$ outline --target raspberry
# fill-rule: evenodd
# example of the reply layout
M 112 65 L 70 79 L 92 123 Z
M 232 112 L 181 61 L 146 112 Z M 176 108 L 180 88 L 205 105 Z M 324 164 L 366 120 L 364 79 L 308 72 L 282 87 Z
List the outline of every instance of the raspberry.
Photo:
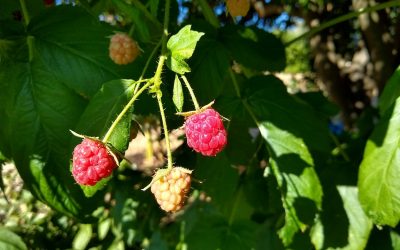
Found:
M 81 144 L 78 144 L 75 148 L 73 154 L 73 164 L 72 173 L 77 183 L 84 185 L 94 186 L 97 182 L 103 178 L 110 176 L 112 172 L 117 166 L 116 162 L 112 155 L 108 151 L 105 145 L 99 141 L 94 140 L 86 138 L 84 138 Z
M 249 0 L 226 0 L 226 5 L 229 12 L 232 17 L 242 16 L 246 16 L 250 8 L 250 4 Z
M 223 149 L 227 142 L 226 131 L 219 113 L 213 109 L 209 108 L 202 112 L 191 116 L 186 120 L 185 125 L 185 130 L 187 141 L 188 146 L 192 148 L 196 151 L 206 156 L 214 156 L 218 153 Z
M 180 167 L 175 167 L 166 175 L 162 177 L 151 185 L 151 191 L 154 195 L 158 203 L 163 210 L 167 212 L 175 212 L 181 209 L 185 202 L 185 196 L 188 192 L 190 188 L 191 178 L 191 171 Z
M 122 65 L 130 63 L 134 61 L 139 54 L 140 50 L 136 42 L 130 37 L 127 34 L 123 33 L 117 33 L 111 37 L 109 48 L 109 55 L 112 60 L 117 64 Z

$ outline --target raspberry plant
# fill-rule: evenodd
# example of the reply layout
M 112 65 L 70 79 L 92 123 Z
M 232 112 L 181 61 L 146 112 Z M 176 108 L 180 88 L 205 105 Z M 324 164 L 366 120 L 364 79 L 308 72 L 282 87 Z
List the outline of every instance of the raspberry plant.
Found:
M 8 3 L 0 18 L 0 99 L 0 143 L 1 159 L 14 162 L 27 188 L 38 199 L 56 211 L 81 223 L 72 248 L 96 247 L 104 241 L 109 247 L 125 246 L 129 248 L 168 249 L 364 249 L 375 236 L 374 225 L 384 228 L 394 239 L 399 237 L 395 229 L 400 217 L 398 141 L 400 137 L 398 126 L 399 100 L 398 69 L 381 95 L 378 113 L 379 122 L 359 132 L 338 138 L 328 130 L 328 118 L 335 113 L 336 107 L 319 92 L 292 95 L 275 73 L 286 69 L 285 45 L 274 35 L 253 27 L 240 25 L 233 20 L 222 24 L 205 0 L 191 2 L 205 18 L 200 20 L 189 17 L 184 24 L 177 24 L 177 6 L 175 1 L 133 1 L 112 0 L 108 8 L 94 1 L 79 1 L 72 5 L 35 4 L 24 0 Z M 161 120 L 165 165 L 148 173 L 124 157 L 131 135 L 141 131 L 140 126 L 132 127 L 134 117 L 155 115 Z M 233 17 L 247 15 L 251 1 L 227 1 L 225 6 Z M 169 132 L 183 127 L 186 133 L 183 144 L 173 152 Z M 15 9 L 21 12 L 21 18 L 15 18 Z M 399 5 L 393 1 L 386 7 Z

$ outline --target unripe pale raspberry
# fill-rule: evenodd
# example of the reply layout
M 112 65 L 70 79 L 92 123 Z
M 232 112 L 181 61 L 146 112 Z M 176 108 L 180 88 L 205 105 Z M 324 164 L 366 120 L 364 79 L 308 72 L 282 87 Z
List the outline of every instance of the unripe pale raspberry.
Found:
M 102 179 L 111 175 L 112 171 L 117 167 L 117 163 L 113 157 L 108 151 L 106 147 L 102 142 L 94 140 L 88 138 L 84 138 L 82 142 L 75 147 L 73 154 L 73 164 L 72 173 L 77 183 L 84 185 L 92 186 Z
M 246 16 L 250 8 L 250 4 L 249 0 L 226 0 L 226 4 L 228 11 L 232 17 L 242 16 Z
M 219 113 L 213 109 L 209 108 L 202 112 L 191 116 L 186 120 L 185 125 L 185 130 L 187 141 L 188 146 L 192 148 L 196 151 L 206 156 L 214 156 L 218 153 L 223 150 L 223 149 L 227 143 L 227 138 L 226 131 Z
M 112 60 L 117 64 L 122 65 L 127 64 L 133 62 L 140 53 L 140 50 L 136 42 L 130 37 L 127 34 L 123 33 L 117 33 L 111 37 L 109 48 L 109 55 Z
M 169 173 L 153 183 L 151 186 L 151 191 L 154 195 L 158 203 L 163 210 L 167 212 L 175 212 L 180 210 L 184 204 L 186 199 L 186 194 L 190 191 L 191 177 L 191 171 L 180 167 L 175 167 Z

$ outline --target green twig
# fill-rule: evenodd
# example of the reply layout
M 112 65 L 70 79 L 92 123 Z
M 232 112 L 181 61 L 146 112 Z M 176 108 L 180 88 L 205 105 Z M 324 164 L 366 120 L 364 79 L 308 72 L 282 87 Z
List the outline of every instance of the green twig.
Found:
M 154 57 L 154 56 L 158 49 L 161 45 L 161 39 L 153 49 L 147 60 L 145 65 L 143 69 L 139 79 L 138 81 L 141 81 L 143 79 L 146 72 L 150 64 L 150 63 Z M 135 85 L 134 94 L 136 94 L 140 86 L 140 84 Z
M 183 80 L 189 92 L 193 103 L 197 112 L 198 111 L 200 110 L 200 107 L 196 97 L 194 93 L 192 88 L 191 87 L 189 82 L 185 76 L 183 75 L 181 75 L 181 77 Z
M 168 165 L 167 170 L 171 170 L 173 166 L 172 157 L 171 147 L 169 137 L 169 133 L 167 125 L 163 106 L 161 98 L 162 97 L 162 93 L 160 89 L 160 86 L 162 82 L 161 78 L 162 70 L 166 60 L 167 56 L 167 47 L 166 47 L 168 35 L 169 12 L 170 10 L 170 0 L 166 0 L 165 5 L 165 12 L 163 26 L 163 34 L 161 40 L 162 47 L 161 54 L 154 77 L 154 81 L 153 90 L 156 94 L 163 126 L 166 144 L 168 161 Z
M 149 87 L 153 83 L 152 79 L 151 79 L 147 81 L 147 82 L 143 87 L 138 90 L 136 94 L 133 95 L 133 96 L 123 109 L 119 114 L 110 127 L 107 132 L 102 141 L 102 142 L 106 143 L 109 139 L 112 134 L 113 131 L 117 125 L 129 109 L 133 104 L 140 94 Z
M 337 147 L 339 151 L 339 152 L 346 161 L 349 162 L 350 160 L 350 159 L 346 152 L 343 150 L 342 146 L 338 140 L 336 136 L 331 133 L 330 134 L 329 132 L 330 136 Z
M 161 116 L 164 130 L 165 139 L 167 152 L 168 166 L 167 168 L 170 170 L 173 166 L 172 162 L 172 154 L 170 142 L 169 138 L 169 134 L 166 121 L 166 117 L 165 115 L 163 106 L 162 101 L 161 99 L 162 95 L 161 91 L 158 91 L 156 95 L 157 95 L 157 99 Z
M 241 93 L 240 90 L 239 85 L 234 74 L 233 70 L 231 68 L 227 71 L 229 71 L 230 76 L 233 83 L 234 88 L 236 93 L 239 98 L 241 97 Z
M 391 1 L 372 6 L 366 8 L 362 8 L 354 11 L 350 13 L 343 15 L 340 16 L 324 23 L 312 29 L 293 39 L 285 44 L 285 46 L 289 46 L 294 43 L 302 39 L 310 37 L 323 30 L 339 23 L 349 20 L 358 16 L 364 13 L 377 11 L 383 9 L 398 6 L 400 6 L 400 0 L 395 0 Z
M 19 0 L 21 7 L 22 12 L 24 21 L 25 21 L 25 24 L 27 27 L 30 21 L 30 16 L 26 5 L 25 0 Z

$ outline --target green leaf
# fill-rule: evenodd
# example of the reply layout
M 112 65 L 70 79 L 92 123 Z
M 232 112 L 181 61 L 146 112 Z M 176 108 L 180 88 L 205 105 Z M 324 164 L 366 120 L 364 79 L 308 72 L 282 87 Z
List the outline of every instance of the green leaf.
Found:
M 227 25 L 220 30 L 222 43 L 226 45 L 234 59 L 245 67 L 263 71 L 280 71 L 284 69 L 286 64 L 285 51 L 284 47 L 281 41 L 274 36 L 274 35 L 254 27 L 244 27 L 236 25 Z
M 1 109 L 4 121 L 0 125 L 0 129 L 4 136 L 2 141 L 10 150 L 10 156 L 14 161 L 19 173 L 23 179 L 26 187 L 37 197 L 58 211 L 83 218 L 86 209 L 90 210 L 97 203 L 92 200 L 90 205 L 83 202 L 83 196 L 74 182 L 69 171 L 70 152 L 69 147 L 72 136 L 68 131 L 74 127 L 86 104 L 83 99 L 59 80 L 39 61 L 34 60 L 28 64 L 11 64 L 0 73 L 0 84 L 3 91 L 1 92 L 3 103 Z
M 202 214 L 193 228 L 188 233 L 185 238 L 185 242 L 187 243 L 189 249 L 197 250 L 212 249 L 231 250 L 254 249 L 256 242 L 256 236 L 254 232 L 259 226 L 248 220 L 240 221 L 230 224 L 228 222 L 225 218 L 214 214 L 210 215 Z
M 234 198 L 235 191 L 238 183 L 239 177 L 238 170 L 234 169 L 223 152 L 221 152 L 215 157 L 208 157 L 198 156 L 196 166 L 196 170 L 193 172 L 194 178 L 205 182 L 208 184 L 201 186 L 207 194 L 211 197 L 212 201 L 222 212 L 229 213 L 231 209 Z
M 386 111 L 390 109 L 390 107 L 394 104 L 396 100 L 400 95 L 400 84 L 399 86 L 400 78 L 400 65 L 393 74 L 386 84 L 382 94 L 381 93 L 379 104 L 379 110 L 382 117 Z
M 198 47 L 190 61 L 192 69 L 189 79 L 200 103 L 208 103 L 220 95 L 224 86 L 224 80 L 227 75 L 230 64 L 229 57 L 226 49 L 223 44 L 212 38 L 206 37 L 200 40 Z
M 329 133 L 327 120 L 322 117 L 310 106 L 306 103 L 288 94 L 285 85 L 278 79 L 270 75 L 266 76 L 256 76 L 244 82 L 245 88 L 243 92 L 248 99 L 250 106 L 252 106 L 257 117 L 260 117 L 261 121 L 269 121 L 281 129 L 288 131 L 294 136 L 303 140 L 308 149 L 328 153 L 331 151 L 331 139 Z
M 191 25 L 187 25 L 181 29 L 178 33 L 170 37 L 167 43 L 167 47 L 169 52 L 169 55 L 167 59 L 167 66 L 173 71 L 179 74 L 183 74 L 189 72 L 190 72 L 190 68 L 185 60 L 190 58 L 193 54 L 197 43 L 201 37 L 204 33 L 191 30 Z
M 316 249 L 337 249 L 358 250 L 362 250 L 366 247 L 373 225 L 362 209 L 358 199 L 358 192 L 357 187 L 340 185 L 337 186 L 333 185 L 333 189 L 337 192 L 340 200 L 339 201 L 331 199 L 331 195 L 323 197 L 331 200 L 327 202 L 327 210 L 323 212 L 326 213 L 326 220 L 318 221 L 312 232 L 312 240 Z M 345 212 L 344 216 L 335 210 L 331 210 L 331 206 L 342 206 Z M 328 228 L 325 223 L 329 223 Z M 332 218 L 336 218 L 333 221 Z
M 364 157 L 359 170 L 359 180 L 358 184 L 360 201 L 365 212 L 371 218 L 375 224 L 382 225 L 388 225 L 393 227 L 397 225 L 400 219 L 400 194 L 398 191 L 400 187 L 399 179 L 400 177 L 400 152 L 399 148 L 400 138 L 400 98 L 397 99 L 392 109 L 387 111 L 381 120 L 376 126 L 372 134 L 367 143 L 364 153 Z
M 114 80 L 104 84 L 102 88 L 98 92 L 90 101 L 84 112 L 81 116 L 76 126 L 74 131 L 89 136 L 96 136 L 100 138 L 104 137 L 113 122 L 124 107 L 129 101 L 133 95 L 135 84 L 134 80 Z M 116 126 L 113 131 L 108 141 L 113 147 L 123 153 L 127 149 L 129 141 L 129 134 L 131 122 L 131 108 Z M 110 178 L 105 178 L 99 182 L 94 186 L 81 186 L 86 196 L 89 197 L 93 196 L 96 192 L 104 187 Z
M 228 143 L 226 147 L 225 151 L 231 163 L 235 164 L 239 164 L 248 165 L 252 159 L 256 152 L 259 140 L 257 140 L 257 127 L 251 127 L 252 123 L 250 117 L 248 120 L 236 119 L 234 116 L 230 121 L 227 127 Z
M 295 99 L 289 95 L 281 82 L 272 76 L 261 76 L 252 78 L 245 83 L 247 87 L 244 91 L 244 95 L 247 99 L 248 107 L 258 120 L 258 126 L 262 136 L 266 142 L 270 159 L 271 167 L 282 193 L 283 206 L 285 210 L 285 226 L 279 230 L 279 234 L 285 246 L 289 246 L 298 232 L 304 232 L 313 224 L 314 220 L 322 205 L 322 188 L 314 167 L 314 162 L 309 149 L 329 151 L 329 135 L 324 124 L 316 115 L 314 110 L 306 104 Z
M 141 232 L 139 232 L 138 228 L 140 224 L 138 220 L 138 213 L 137 211 L 140 203 L 133 198 L 135 194 L 133 194 L 131 190 L 128 189 L 129 185 L 126 184 L 120 188 L 122 189 L 118 189 L 115 195 L 116 202 L 116 206 L 111 211 L 115 227 L 120 235 L 116 235 L 122 238 L 127 245 L 128 246 L 132 247 L 136 240 L 140 241 Z
M 348 236 L 348 242 L 349 244 L 342 249 L 355 250 L 362 250 L 366 247 L 370 233 L 372 229 L 373 225 L 362 209 L 358 199 L 358 190 L 356 187 L 342 186 L 338 186 L 338 190 L 343 201 L 343 204 L 350 222 L 350 226 Z
M 107 218 L 98 223 L 98 236 L 99 240 L 104 240 L 106 237 L 108 233 L 112 223 L 112 219 L 111 218 Z
M 184 98 L 182 86 L 181 82 L 179 79 L 178 75 L 175 75 L 174 85 L 173 90 L 173 102 L 175 105 L 177 111 L 181 113 L 182 109 L 184 102 Z
M 33 60 L 29 62 L 26 44 L 21 44 L 15 51 L 15 55 L 9 55 L 13 59 L 2 65 L 3 69 L 0 73 L 0 83 L 2 104 L 0 108 L 0 114 L 2 118 L 0 129 L 2 149 L 8 158 L 13 159 L 27 188 L 39 199 L 60 212 L 83 219 L 90 216 L 91 210 L 97 207 L 100 198 L 85 199 L 81 189 L 74 182 L 69 169 L 71 153 L 72 137 L 68 129 L 74 129 L 87 104 L 87 98 L 97 92 L 103 82 L 115 78 L 128 69 L 131 73 L 135 74 L 135 68 L 131 66 L 121 67 L 114 65 L 108 57 L 108 42 L 107 35 L 112 34 L 111 27 L 101 23 L 82 9 L 70 6 L 61 6 L 52 8 L 33 18 L 28 28 L 28 34 L 35 39 L 29 39 Z M 122 137 L 118 135 L 113 143 L 118 144 Z M 27 36 L 23 32 L 19 37 Z M 13 34 L 6 33 L 6 37 Z M 137 68 L 137 73 L 142 69 Z
M 0 249 L 7 250 L 25 250 L 28 248 L 22 240 L 21 237 L 4 227 L 0 227 Z
M 307 148 L 301 138 L 296 137 L 287 131 L 280 129 L 270 122 L 260 122 L 259 127 L 261 134 L 266 141 L 270 152 L 270 160 L 272 169 L 282 193 L 283 206 L 285 210 L 285 225 L 278 233 L 286 246 L 291 244 L 296 233 L 303 232 L 312 225 L 316 215 L 321 208 L 322 198 L 322 189 L 317 175 L 313 167 L 313 160 Z
M 84 9 L 64 5 L 51 8 L 40 15 L 32 19 L 28 28 L 28 34 L 34 37 L 34 49 L 38 52 L 35 56 L 40 60 L 52 71 L 55 76 L 67 86 L 83 96 L 88 97 L 92 96 L 100 88 L 102 83 L 111 80 L 139 74 L 141 70 L 141 62 L 146 59 L 140 56 L 134 63 L 123 66 L 119 66 L 112 62 L 108 55 L 109 38 L 113 33 L 112 27 L 100 22 L 88 14 Z
M 92 235 L 92 225 L 90 224 L 81 224 L 79 228 L 79 230 L 75 236 L 72 242 L 73 249 L 79 250 L 83 250 L 86 249 L 91 239 Z

